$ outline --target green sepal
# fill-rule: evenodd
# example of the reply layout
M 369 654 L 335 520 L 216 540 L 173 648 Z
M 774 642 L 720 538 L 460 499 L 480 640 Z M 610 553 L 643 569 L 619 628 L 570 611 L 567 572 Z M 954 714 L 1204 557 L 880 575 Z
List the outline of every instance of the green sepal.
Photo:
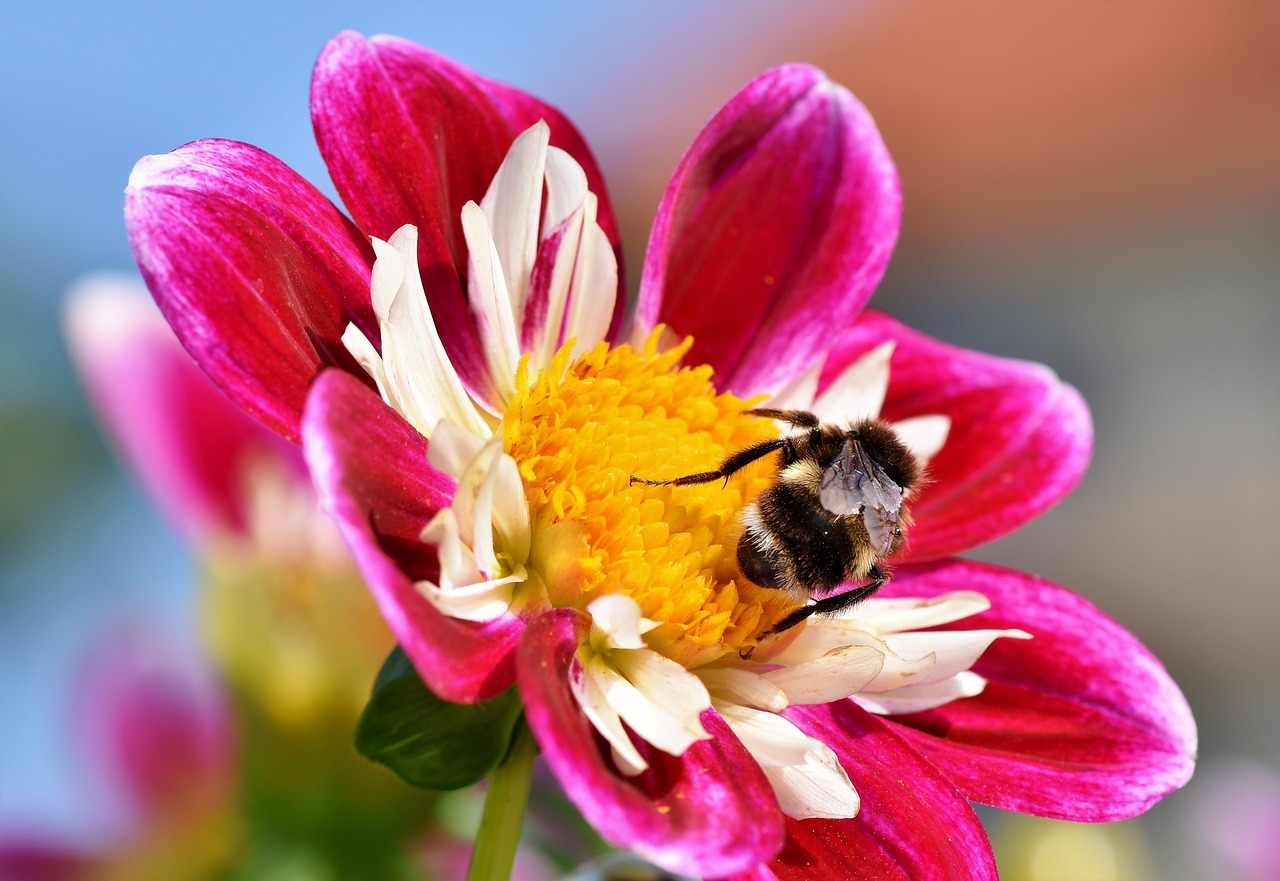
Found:
M 376 678 L 372 695 L 356 726 L 355 747 L 362 756 L 384 765 L 412 786 L 439 791 L 457 790 L 480 781 L 507 756 L 523 707 L 514 687 L 487 701 L 474 704 L 457 704 L 443 700 L 428 689 L 398 645 L 388 656 Z

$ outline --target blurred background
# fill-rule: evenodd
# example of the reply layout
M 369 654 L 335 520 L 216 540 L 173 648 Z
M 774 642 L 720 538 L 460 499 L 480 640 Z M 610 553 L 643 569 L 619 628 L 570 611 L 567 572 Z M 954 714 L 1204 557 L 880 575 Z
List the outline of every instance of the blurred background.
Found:
M 1201 760 L 1195 780 L 1139 820 L 1101 830 L 988 815 L 1006 878 L 1254 879 L 1280 837 L 1280 455 L 1280 5 L 1268 0 L 1091 0 L 1046 5 L 1009 0 L 920 0 L 911 4 L 758 0 L 631 2 L 69 2 L 0 2 L 0 720 L 0 832 L 36 828 L 74 834 L 95 821 L 69 722 L 72 693 L 90 648 L 125 623 L 142 621 L 181 644 L 194 642 L 193 564 L 181 541 L 112 459 L 79 390 L 60 339 L 59 312 L 67 290 L 87 272 L 134 272 L 122 222 L 122 192 L 134 161 L 202 136 L 247 140 L 275 154 L 334 196 L 311 135 L 307 102 L 310 67 L 326 40 L 341 29 L 404 35 L 560 106 L 597 151 L 620 216 L 633 287 L 655 205 L 681 152 L 713 111 L 751 76 L 781 61 L 810 61 L 850 88 L 874 114 L 904 180 L 905 220 L 897 254 L 873 304 L 955 344 L 1045 362 L 1084 393 L 1097 421 L 1095 462 L 1076 493 L 1043 519 L 974 556 L 1043 575 L 1088 597 L 1133 631 L 1162 659 L 1188 696 L 1200 726 Z M 1055 846 L 1078 862 L 1046 860 Z

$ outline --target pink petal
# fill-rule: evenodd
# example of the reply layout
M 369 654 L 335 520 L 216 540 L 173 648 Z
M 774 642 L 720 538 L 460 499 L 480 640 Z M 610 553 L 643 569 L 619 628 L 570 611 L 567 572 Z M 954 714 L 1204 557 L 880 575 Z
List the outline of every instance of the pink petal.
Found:
M 951 346 L 917 332 L 882 313 L 867 311 L 835 346 L 824 367 L 819 389 L 832 382 L 846 366 L 883 341 L 896 340 L 883 416 L 892 421 L 929 414 L 946 414 L 952 422 L 946 444 L 929 464 L 929 482 L 910 505 L 914 522 L 899 561 L 936 559 L 992 541 L 1029 522 L 1068 494 L 1083 475 L 1092 450 L 1092 425 L 1088 409 L 1078 392 L 1043 365 L 988 355 Z
M 145 157 L 135 166 L 126 194 L 125 215 L 136 260 L 163 313 L 195 360 L 237 403 L 269 427 L 295 441 L 307 387 L 324 365 L 340 365 L 359 371 L 339 339 L 353 319 L 368 335 L 376 329 L 369 306 L 369 274 L 373 254 L 367 242 L 327 199 L 280 161 L 255 147 L 230 141 L 207 140 L 191 143 L 167 155 Z
M 646 257 L 636 320 L 642 330 L 664 321 L 678 334 L 696 338 L 687 362 L 712 364 L 720 377 L 719 386 L 742 395 L 780 390 L 829 348 L 832 335 L 854 320 L 882 276 L 897 238 L 902 200 L 897 173 L 869 113 L 847 90 L 830 82 L 819 70 L 799 64 L 773 69 L 753 80 L 707 124 L 681 161 L 659 207 Z
M 768 867 L 777 879 L 853 878 L 896 879 L 915 881 L 973 881 L 997 878 L 993 854 L 977 815 L 952 784 L 883 722 L 846 700 L 825 706 L 793 707 L 786 714 L 809 734 L 825 742 L 835 751 L 863 800 L 861 810 L 854 820 L 788 820 L 786 848 Z
M 526 717 L 544 753 L 568 795 L 590 823 L 609 843 L 625 848 L 670 871 L 695 876 L 733 874 L 775 856 L 783 841 L 783 823 L 774 795 L 761 770 L 714 711 L 705 711 L 700 719 L 714 739 L 695 743 L 679 759 L 637 743 L 651 767 L 638 777 L 622 777 L 605 754 L 608 748 L 579 708 L 568 685 L 578 647 L 587 637 L 591 622 L 584 613 L 563 609 L 548 612 L 531 621 L 521 645 L 518 661 L 521 691 L 526 703 Z
M 1189 780 L 1194 766 L 1197 742 L 1196 726 L 1184 697 L 1158 660 L 1137 639 L 1088 602 L 1055 585 L 1021 573 L 977 563 L 955 560 L 900 568 L 884 594 L 925 598 L 956 589 L 976 590 L 990 598 L 993 608 L 949 627 L 1020 628 L 1034 635 L 1032 640 L 997 640 L 973 669 L 990 680 L 984 693 L 923 713 L 892 718 L 902 736 L 954 781 L 969 799 L 1011 810 L 1063 819 L 1094 822 L 1131 818 Z
M 406 222 L 419 229 L 419 262 L 432 310 L 454 363 L 470 389 L 486 392 L 486 369 L 465 296 L 466 248 L 461 225 L 461 208 L 468 200 L 480 202 L 515 136 L 542 117 L 551 126 L 551 143 L 567 150 L 583 165 L 593 186 L 604 186 L 597 166 L 580 135 L 560 112 L 509 87 L 479 76 L 462 65 L 406 40 L 385 36 L 368 39 L 355 32 L 343 32 L 328 43 L 314 67 L 311 94 L 312 119 L 321 152 L 345 204 L 365 233 L 385 240 Z M 616 224 L 601 188 L 601 222 L 617 244 Z
M 106 429 L 125 460 L 163 510 L 189 537 L 199 540 L 227 531 L 244 532 L 246 514 L 243 482 L 248 461 L 259 456 L 273 457 L 306 481 L 303 463 L 297 449 L 249 418 L 200 371 L 180 345 L 140 283 L 96 278 L 82 284 L 72 295 L 66 317 L 68 344 L 82 381 Z
M 231 711 L 212 674 L 175 646 L 166 644 L 151 634 L 119 633 L 97 650 L 85 668 L 77 693 L 78 734 L 86 753 L 104 776 L 111 792 L 124 796 L 132 813 L 143 824 L 229 800 L 235 780 L 236 744 Z
M 508 688 L 515 679 L 513 652 L 523 624 L 513 616 L 481 624 L 443 616 L 414 586 L 413 581 L 438 576 L 434 550 L 418 541 L 424 525 L 449 502 L 455 486 L 452 479 L 428 466 L 426 440 L 357 379 L 333 369 L 322 374 L 309 397 L 302 424 L 304 453 L 325 508 L 332 514 L 389 627 L 431 690 L 447 700 L 466 703 L 486 699 Z

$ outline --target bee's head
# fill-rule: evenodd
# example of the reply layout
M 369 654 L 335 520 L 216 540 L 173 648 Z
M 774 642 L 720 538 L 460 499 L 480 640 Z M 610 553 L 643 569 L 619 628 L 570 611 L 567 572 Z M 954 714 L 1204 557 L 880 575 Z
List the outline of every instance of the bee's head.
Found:
M 849 431 L 849 436 L 859 441 L 866 454 L 907 494 L 921 482 L 923 469 L 918 459 L 902 441 L 888 423 L 878 419 L 864 421 L 854 424 Z

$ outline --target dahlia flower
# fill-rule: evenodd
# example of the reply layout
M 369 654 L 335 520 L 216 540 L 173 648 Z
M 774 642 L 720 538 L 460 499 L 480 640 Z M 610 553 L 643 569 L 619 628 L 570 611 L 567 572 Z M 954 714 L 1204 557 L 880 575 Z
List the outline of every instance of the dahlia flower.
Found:
M 159 305 L 194 358 L 240 406 L 303 447 L 313 479 L 402 649 L 435 696 L 468 705 L 517 689 L 529 731 L 573 802 L 608 841 L 678 873 L 716 877 L 995 877 L 991 850 L 970 801 L 1054 817 L 1099 821 L 1135 815 L 1187 780 L 1194 762 L 1195 729 L 1184 700 L 1161 666 L 1134 638 L 1086 602 L 1052 583 L 952 556 L 1010 532 L 1061 499 L 1079 480 L 1091 452 L 1091 423 L 1080 396 L 1045 367 L 956 349 L 864 308 L 891 255 L 901 215 L 898 176 L 868 112 L 849 93 L 806 65 L 781 66 L 754 79 L 697 134 L 659 204 L 634 308 L 627 317 L 616 225 L 598 167 L 575 128 L 552 107 L 407 41 L 345 33 L 326 46 L 313 73 L 311 108 L 319 146 L 352 220 L 277 159 L 242 143 L 203 140 L 138 162 L 126 193 L 126 214 L 137 261 Z M 930 482 L 907 500 L 914 521 L 887 588 L 850 610 L 769 635 L 796 601 L 743 579 L 733 553 L 744 510 L 775 477 L 766 459 L 723 480 L 694 486 L 632 485 L 631 476 L 670 477 L 714 469 L 728 453 L 779 435 L 779 426 L 746 412 L 767 402 L 839 421 L 880 416 L 929 464 Z M 519 732 L 507 766 L 531 761 L 532 748 Z

